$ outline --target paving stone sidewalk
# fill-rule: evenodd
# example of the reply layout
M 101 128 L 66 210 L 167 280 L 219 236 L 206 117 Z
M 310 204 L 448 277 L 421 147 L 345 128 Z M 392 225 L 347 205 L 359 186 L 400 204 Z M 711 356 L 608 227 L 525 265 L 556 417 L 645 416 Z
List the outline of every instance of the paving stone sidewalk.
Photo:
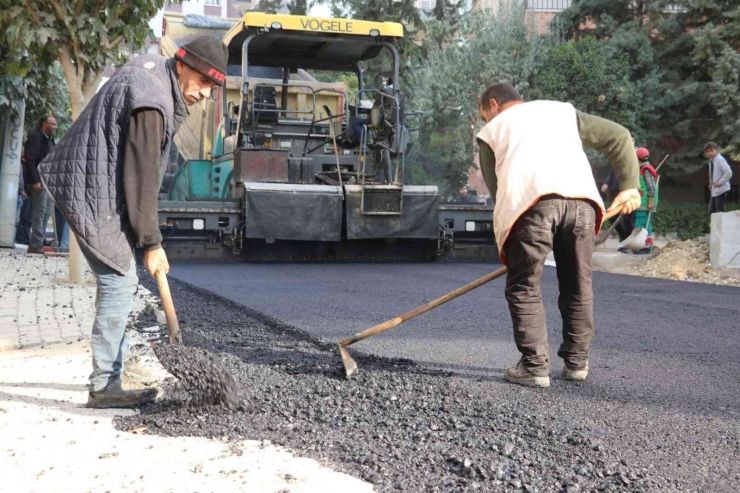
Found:
M 80 286 L 67 281 L 68 271 L 68 258 L 29 254 L 21 250 L 1 249 L 0 254 L 0 352 L 32 347 L 42 347 L 50 344 L 75 342 L 89 339 L 95 311 L 95 288 L 94 279 L 90 271 L 86 272 L 86 283 Z

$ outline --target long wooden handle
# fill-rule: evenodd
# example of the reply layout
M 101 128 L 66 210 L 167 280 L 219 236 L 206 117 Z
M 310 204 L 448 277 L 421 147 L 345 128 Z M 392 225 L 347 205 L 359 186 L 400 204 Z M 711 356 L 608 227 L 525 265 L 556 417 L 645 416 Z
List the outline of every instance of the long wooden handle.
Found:
M 506 274 L 507 268 L 503 267 L 445 295 L 413 310 L 380 324 L 358 333 L 340 342 L 339 346 L 347 346 L 371 336 L 375 335 L 398 325 L 410 319 L 420 315 L 460 296 Z
M 179 344 L 180 339 L 179 335 L 180 329 L 170 290 L 165 272 L 161 269 L 158 269 L 156 273 L 156 277 L 159 293 L 163 305 L 169 333 L 169 340 L 171 344 L 175 345 Z
M 340 346 L 345 347 L 394 327 L 408 320 L 416 317 L 487 283 L 502 276 L 507 273 L 507 268 L 503 267 L 445 295 L 413 310 L 387 321 L 367 329 L 339 342 Z M 603 222 L 617 215 L 620 211 L 616 210 L 604 215 Z
M 620 215 L 617 219 L 613 221 L 609 229 L 604 232 L 600 232 L 595 241 L 595 246 L 605 243 L 608 238 L 617 226 L 621 220 L 623 216 Z

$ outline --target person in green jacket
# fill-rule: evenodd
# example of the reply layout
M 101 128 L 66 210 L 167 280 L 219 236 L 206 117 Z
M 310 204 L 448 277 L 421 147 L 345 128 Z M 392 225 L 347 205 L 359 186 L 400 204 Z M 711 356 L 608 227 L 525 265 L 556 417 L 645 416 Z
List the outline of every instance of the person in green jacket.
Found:
M 652 237 L 654 220 L 659 200 L 658 178 L 658 174 L 651 164 L 650 159 L 649 150 L 643 147 L 636 149 L 637 158 L 640 166 L 639 182 L 640 186 L 639 190 L 641 197 L 641 205 L 635 212 L 635 228 L 644 228 L 648 234 L 645 248 L 638 250 L 632 250 L 636 254 L 648 254 L 652 252 L 654 246 Z

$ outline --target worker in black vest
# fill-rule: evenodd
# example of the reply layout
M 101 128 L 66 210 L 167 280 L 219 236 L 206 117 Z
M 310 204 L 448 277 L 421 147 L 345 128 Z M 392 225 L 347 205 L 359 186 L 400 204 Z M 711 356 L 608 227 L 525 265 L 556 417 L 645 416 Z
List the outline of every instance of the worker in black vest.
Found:
M 137 246 L 144 249 L 144 266 L 152 277 L 160 269 L 169 272 L 167 258 L 161 246 L 162 237 L 159 232 L 157 202 L 161 180 L 169 160 L 169 149 L 174 135 L 189 113 L 187 107 L 208 97 L 213 86 L 225 83 L 228 49 L 219 39 L 203 36 L 185 45 L 170 59 L 155 55 L 139 56 L 118 70 L 88 104 L 64 137 L 40 166 L 42 180 L 76 236 L 81 249 L 97 279 L 97 310 L 92 335 L 93 372 L 90 377 L 89 406 L 94 407 L 131 407 L 155 399 L 156 389 L 126 390 L 121 387 L 121 376 L 128 349 L 125 327 L 138 285 L 133 249 Z

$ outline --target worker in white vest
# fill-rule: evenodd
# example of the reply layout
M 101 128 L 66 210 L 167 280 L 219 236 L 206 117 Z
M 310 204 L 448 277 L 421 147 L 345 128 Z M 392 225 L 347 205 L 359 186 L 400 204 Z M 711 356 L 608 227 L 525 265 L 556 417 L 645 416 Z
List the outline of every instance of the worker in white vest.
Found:
M 614 122 L 577 111 L 571 104 L 551 101 L 523 102 L 516 89 L 508 84 L 494 84 L 483 93 L 480 103 L 480 113 L 485 125 L 477 136 L 481 167 L 488 188 L 495 197 L 494 230 L 501 260 L 508 268 L 505 292 L 513 323 L 515 341 L 521 354 L 519 364 L 505 371 L 505 379 L 510 382 L 533 387 L 549 387 L 549 354 L 545 314 L 539 287 L 547 254 L 554 252 L 560 291 L 559 306 L 563 321 L 563 340 L 557 355 L 564 360 L 564 377 L 569 380 L 584 380 L 588 374 L 589 347 L 593 334 L 592 256 L 595 236 L 599 230 L 605 211 L 583 145 L 604 152 L 609 157 L 616 172 L 620 188 L 609 209 L 629 214 L 639 207 L 638 177 L 639 169 L 630 132 Z

